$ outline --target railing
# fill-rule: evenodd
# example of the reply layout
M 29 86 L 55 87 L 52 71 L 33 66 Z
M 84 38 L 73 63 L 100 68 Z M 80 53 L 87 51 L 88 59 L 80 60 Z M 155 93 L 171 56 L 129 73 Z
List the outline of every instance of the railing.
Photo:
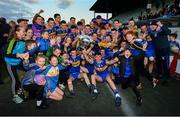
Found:
M 155 19 L 151 19 L 136 21 L 136 23 L 135 21 L 136 25 L 140 26 L 146 24 L 150 24 L 150 22 L 154 20 L 158 20 L 161 21 L 161 22 L 169 27 L 180 27 L 180 15 L 176 15 L 178 16 L 165 17 L 167 18 L 160 17 Z M 127 25 L 127 23 L 123 23 L 123 25 Z

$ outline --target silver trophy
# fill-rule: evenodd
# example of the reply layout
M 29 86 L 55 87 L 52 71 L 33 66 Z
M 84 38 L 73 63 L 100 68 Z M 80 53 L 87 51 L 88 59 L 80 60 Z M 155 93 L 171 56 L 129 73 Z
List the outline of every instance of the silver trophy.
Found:
M 85 35 L 82 35 L 78 36 L 79 41 L 78 39 L 77 49 L 78 48 L 80 50 L 87 49 L 89 46 L 93 41 L 90 36 Z

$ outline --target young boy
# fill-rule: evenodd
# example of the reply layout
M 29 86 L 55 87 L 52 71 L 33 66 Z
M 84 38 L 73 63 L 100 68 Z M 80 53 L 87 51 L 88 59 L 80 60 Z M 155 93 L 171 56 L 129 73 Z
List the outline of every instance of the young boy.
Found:
M 64 49 L 64 52 L 69 52 L 72 48 L 72 39 L 70 38 L 65 38 L 63 45 Z
M 29 55 L 27 54 L 24 58 L 23 64 L 25 69 L 28 70 L 25 75 L 23 81 L 22 79 L 22 84 L 25 91 L 29 92 L 29 97 L 34 97 L 34 95 L 37 100 L 36 103 L 36 107 L 39 108 L 45 109 L 49 106 L 45 103 L 45 97 L 43 97 L 44 87 L 45 83 L 41 85 L 36 84 L 34 81 L 34 77 L 43 73 L 43 72 L 46 68 L 45 63 L 46 57 L 43 55 L 38 55 L 36 58 L 36 59 L 35 63 L 31 63 L 30 65 L 29 61 Z
M 56 31 L 54 27 L 54 23 L 55 25 L 54 20 L 53 18 L 49 18 L 47 22 L 46 29 L 49 34 L 49 37 L 50 39 L 55 37 L 56 35 Z
M 119 64 L 121 62 L 116 63 L 111 66 L 112 74 L 112 79 L 114 80 L 115 84 L 119 84 L 120 82 L 119 83 L 120 75 L 120 69 Z M 120 50 L 118 46 L 115 46 L 113 49 L 113 54 L 112 58 L 115 58 L 121 56 L 123 51 L 124 51 L 124 47 L 121 46 Z
M 61 58 L 61 56 L 62 52 L 61 52 L 60 48 L 50 47 L 47 52 L 46 55 L 47 59 L 51 57 L 52 55 L 56 55 L 54 56 L 58 57 L 58 63 L 61 64 L 65 61 Z M 49 64 L 49 61 L 46 61 L 46 64 Z
M 83 51 L 83 54 L 86 60 L 90 63 L 94 65 L 95 72 L 91 77 L 92 86 L 93 94 L 93 98 L 91 99 L 95 100 L 96 99 L 98 95 L 98 91 L 96 85 L 97 80 L 99 82 L 103 82 L 107 81 L 114 93 L 115 99 L 115 104 L 117 107 L 121 105 L 121 98 L 119 92 L 116 87 L 113 81 L 112 80 L 110 73 L 108 69 L 108 65 L 113 64 L 119 61 L 116 59 L 115 59 L 111 61 L 107 61 L 104 59 L 102 59 L 102 57 L 101 53 L 97 53 L 95 56 L 95 60 L 91 59 L 89 59 L 89 57 L 87 55 L 86 51 Z
M 175 33 L 173 33 L 169 35 L 170 41 L 170 47 L 171 53 L 175 54 L 179 54 L 180 46 L 178 42 L 176 41 L 177 37 L 177 34 Z
M 144 26 L 141 26 L 141 33 L 139 34 L 143 34 L 142 35 L 141 39 L 145 39 L 147 41 L 147 45 L 146 50 L 144 54 L 145 58 L 144 56 L 144 62 L 145 74 L 147 78 L 152 84 L 153 88 L 156 87 L 158 81 L 155 76 L 155 51 L 154 44 L 152 40 L 152 39 L 148 33 L 148 31 L 146 25 L 142 25 Z
M 177 37 L 177 34 L 176 33 L 172 33 L 172 35 L 171 33 L 169 39 L 170 37 L 170 48 L 171 52 L 174 56 L 170 66 L 170 72 L 172 76 L 175 75 L 180 76 L 180 74 L 175 74 L 176 69 L 177 65 L 178 58 L 179 60 L 180 58 L 180 46 L 178 42 L 176 41 Z
M 38 52 L 39 47 L 37 46 L 36 41 L 32 40 L 27 40 L 26 43 L 26 52 L 30 53 L 29 54 L 29 58 L 30 62 L 35 62 L 35 59 Z
M 135 61 L 136 71 L 135 71 L 137 79 L 136 77 L 136 84 L 138 89 L 139 89 L 143 88 L 141 87 L 140 78 L 140 74 L 141 76 L 144 71 L 143 60 L 143 51 L 145 51 L 146 47 L 146 43 L 145 45 L 142 39 L 137 39 L 135 34 L 133 33 L 135 32 L 130 31 L 126 33 L 126 39 L 128 43 L 127 43 L 131 48 L 132 56 L 134 57 Z
M 61 45 L 61 49 L 63 49 L 63 45 L 62 45 L 64 41 L 66 36 L 67 36 L 68 30 L 67 26 L 66 21 L 62 20 L 60 23 L 60 27 L 56 29 L 57 40 L 58 38 L 60 41 L 59 45 L 60 44 Z
M 121 80 L 120 80 L 122 87 L 122 89 L 127 89 L 125 88 L 131 87 L 137 98 L 137 104 L 141 105 L 142 103 L 142 99 L 140 95 L 140 91 L 136 88 L 135 71 L 135 62 L 133 57 L 131 56 L 132 54 L 130 50 L 131 49 L 126 48 L 124 52 L 124 56 L 121 58 L 120 69 Z
M 62 64 L 62 65 L 66 65 L 67 67 L 65 69 L 61 70 L 60 74 L 59 75 L 59 87 L 63 90 L 64 90 L 66 85 L 67 85 L 67 81 L 69 77 L 69 73 L 68 72 L 70 68 L 69 64 L 68 66 L 69 55 L 67 53 L 63 53 L 61 57 L 63 61 Z
M 38 43 L 39 48 L 39 52 L 45 54 L 46 54 L 47 51 L 50 46 L 49 33 L 48 32 L 44 30 L 44 31 L 41 32 L 41 35 L 42 37 L 36 40 L 37 45 Z
M 69 78 L 67 82 L 68 82 L 68 87 L 71 95 L 75 95 L 75 93 L 73 89 L 73 85 L 72 82 L 77 79 L 82 79 L 83 77 L 90 91 L 91 89 L 91 85 L 89 79 L 87 75 L 87 73 L 85 73 L 81 72 L 80 64 L 83 58 L 83 56 L 79 55 L 77 57 L 77 51 L 74 49 L 72 49 L 70 55 L 71 55 L 69 59 L 69 64 L 70 62 L 71 66 L 69 70 L 69 74 L 70 74 Z

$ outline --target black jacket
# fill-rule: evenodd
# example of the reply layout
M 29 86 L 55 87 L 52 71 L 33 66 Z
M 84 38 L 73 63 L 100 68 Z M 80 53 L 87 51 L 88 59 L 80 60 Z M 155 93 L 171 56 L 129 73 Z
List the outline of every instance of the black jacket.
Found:
M 169 48 L 169 45 L 168 36 L 171 32 L 171 30 L 169 30 L 166 26 L 162 26 L 160 30 L 161 31 L 150 31 L 150 35 L 154 43 L 155 48 L 159 48 L 157 49 L 162 48 Z
M 126 65 L 126 58 L 124 56 L 120 58 L 120 71 L 121 77 L 123 77 L 125 73 Z M 132 72 L 132 76 L 135 76 L 135 65 L 134 58 L 132 56 L 128 59 L 130 60 L 129 63 L 131 67 Z

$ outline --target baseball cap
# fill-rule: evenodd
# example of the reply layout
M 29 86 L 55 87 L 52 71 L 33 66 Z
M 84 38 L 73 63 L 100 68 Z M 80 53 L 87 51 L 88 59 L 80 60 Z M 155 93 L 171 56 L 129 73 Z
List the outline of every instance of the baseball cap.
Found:
M 27 19 L 21 18 L 16 21 L 19 23 L 22 21 L 28 21 L 26 22 L 30 21 Z

